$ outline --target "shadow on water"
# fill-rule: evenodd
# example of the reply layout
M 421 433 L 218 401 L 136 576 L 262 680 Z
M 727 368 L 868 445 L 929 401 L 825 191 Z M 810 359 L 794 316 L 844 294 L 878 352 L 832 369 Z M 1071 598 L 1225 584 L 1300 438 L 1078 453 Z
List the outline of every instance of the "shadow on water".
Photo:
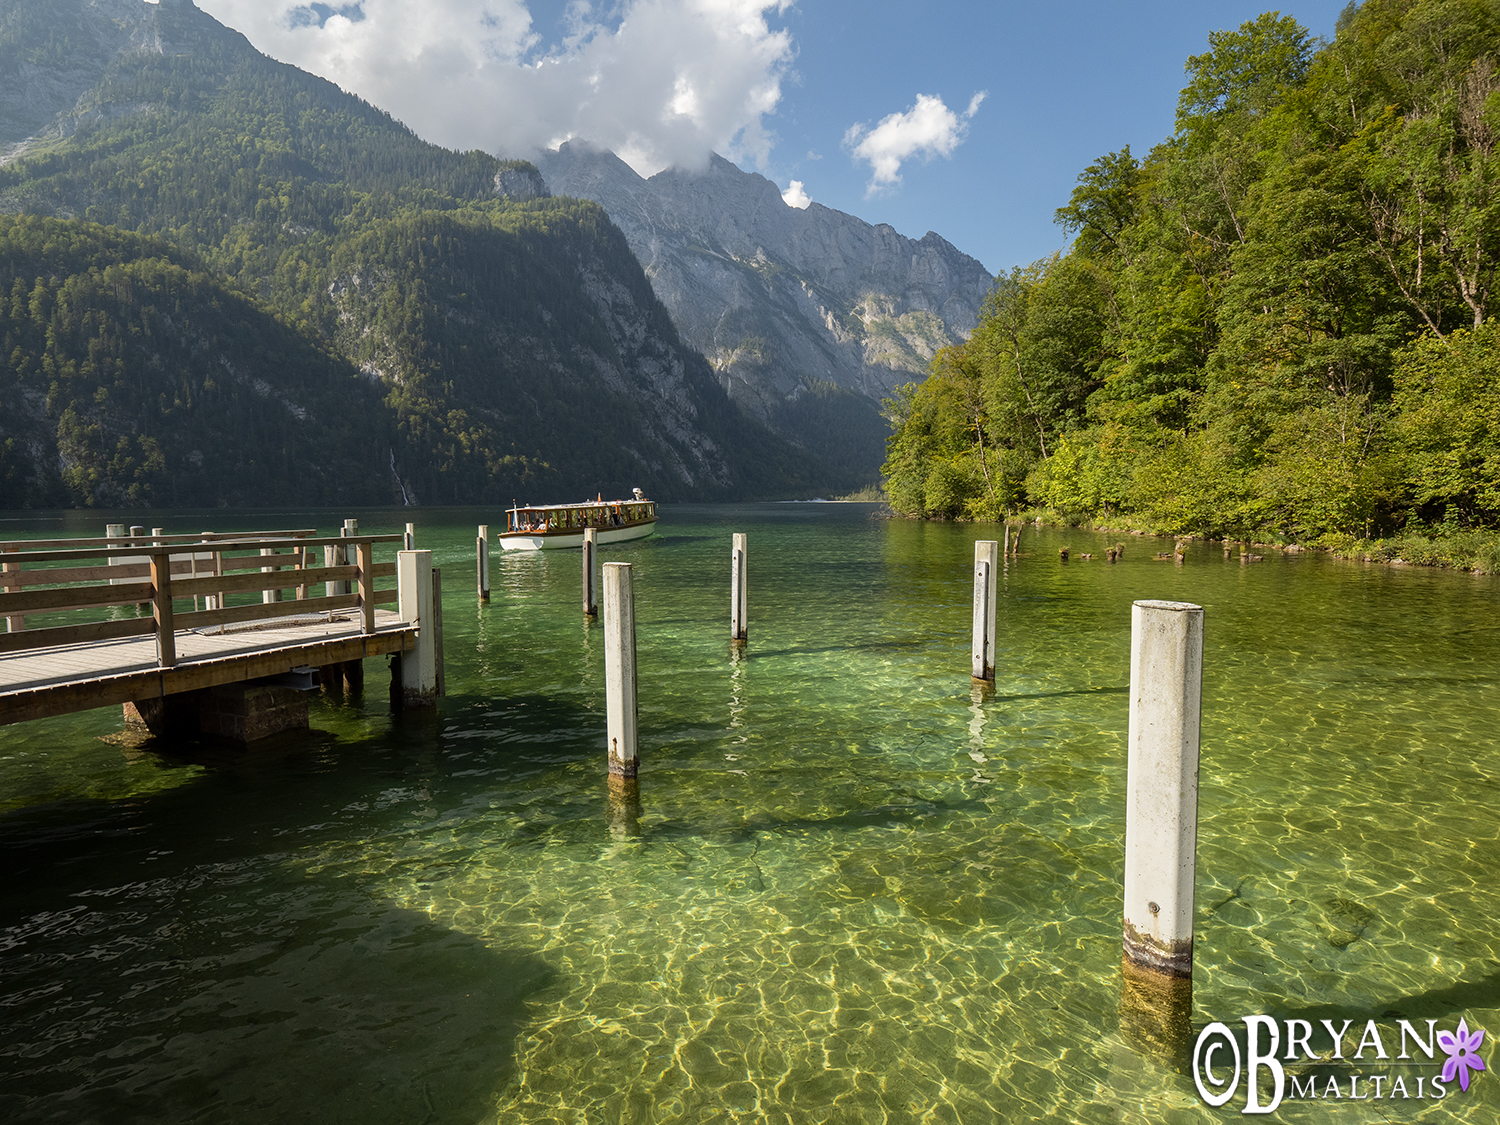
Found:
M 348 743 L 318 731 L 285 738 L 269 753 L 235 754 L 210 743 L 176 744 L 206 771 L 170 789 L 114 800 L 75 799 L 15 810 L 0 816 L 0 865 L 8 872 L 0 920 L 0 1118 L 10 1122 L 126 1123 L 171 1121 L 266 1122 L 301 1117 L 316 1089 L 319 1121 L 365 1124 L 482 1119 L 512 1072 L 516 1036 L 530 1017 L 529 1001 L 552 980 L 545 961 L 525 950 L 498 948 L 387 897 L 382 873 L 314 865 L 346 831 L 365 832 L 376 849 L 400 818 L 350 819 L 344 809 L 376 805 L 392 785 L 442 787 L 426 730 L 409 739 L 395 728 L 386 738 Z M 125 749 L 149 769 L 156 754 L 138 746 Z M 184 759 L 162 758 L 154 767 L 173 769 Z
M 44 919 L 30 934 L 7 928 L 6 1018 L 0 1044 L 0 1110 L 8 1122 L 66 1121 L 80 1125 L 197 1121 L 262 1123 L 301 1116 L 309 1090 L 321 1091 L 320 1121 L 357 1124 L 476 1120 L 485 1114 L 513 1064 L 514 1040 L 528 1017 L 528 997 L 547 985 L 549 969 L 535 956 L 490 948 L 478 939 L 434 924 L 422 913 L 371 903 L 353 906 L 312 891 L 270 924 L 203 932 L 204 919 L 169 912 L 149 925 L 154 956 L 118 975 L 93 976 L 86 984 L 69 970 L 74 957 L 109 959 L 121 951 L 81 944 L 77 927 L 106 922 L 92 905 L 67 918 Z

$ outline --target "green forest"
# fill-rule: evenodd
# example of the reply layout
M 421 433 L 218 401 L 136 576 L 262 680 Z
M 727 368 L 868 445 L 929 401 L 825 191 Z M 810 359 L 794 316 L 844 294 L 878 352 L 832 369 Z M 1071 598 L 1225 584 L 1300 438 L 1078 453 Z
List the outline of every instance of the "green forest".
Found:
M 62 129 L 0 116 L 0 142 L 35 136 L 0 176 L 0 507 L 250 505 L 286 502 L 431 503 L 558 499 L 641 486 L 661 500 L 793 495 L 846 483 L 733 407 L 703 358 L 684 346 L 620 232 L 596 204 L 544 195 L 514 201 L 499 193 L 500 173 L 536 173 L 528 164 L 428 145 L 384 112 L 299 69 L 271 61 L 190 3 L 140 7 L 159 51 L 131 48 L 132 30 L 80 0 L 0 0 L 0 74 L 38 67 L 60 84 L 87 75 L 77 106 L 69 92 Z
M 1023 513 L 1092 526 L 1321 546 L 1347 552 L 1500 570 L 1500 336 L 1490 303 L 1500 258 L 1500 4 L 1490 0 L 1367 0 L 1344 9 L 1332 41 L 1316 41 L 1293 19 L 1276 11 L 1210 37 L 1207 51 L 1188 59 L 1173 134 L 1142 156 L 1124 148 L 1090 163 L 1055 218 L 1073 240 L 1068 250 L 1001 277 L 970 340 L 936 355 L 926 381 L 904 387 L 888 405 L 894 425 L 884 475 L 889 502 L 900 514 L 994 521 Z

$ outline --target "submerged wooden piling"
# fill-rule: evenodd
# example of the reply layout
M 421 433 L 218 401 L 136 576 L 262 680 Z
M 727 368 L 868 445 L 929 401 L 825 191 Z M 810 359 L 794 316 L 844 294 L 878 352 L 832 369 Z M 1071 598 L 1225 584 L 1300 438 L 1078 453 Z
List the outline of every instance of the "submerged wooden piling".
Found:
M 488 602 L 490 598 L 489 554 L 488 525 L 479 525 L 476 543 L 476 564 L 478 597 L 481 602 Z
M 731 571 L 731 615 L 730 630 L 732 644 L 746 644 L 748 639 L 747 549 L 747 533 L 734 533 L 732 538 Z
M 995 679 L 995 643 L 999 557 L 999 544 L 995 541 L 975 541 L 972 633 L 971 680 L 992 684 Z
M 605 680 L 607 721 L 608 771 L 611 786 L 634 787 L 638 774 L 638 726 L 636 646 L 632 564 L 613 562 L 602 565 L 603 620 L 605 635 Z
M 1191 978 L 1193 957 L 1193 925 L 1204 612 L 1200 606 L 1181 602 L 1136 601 L 1132 609 L 1131 689 L 1129 717 L 1123 939 L 1125 957 L 1142 971 L 1169 977 Z
M 596 618 L 598 613 L 598 600 L 595 575 L 596 567 L 597 529 L 593 527 L 584 528 L 581 551 L 582 559 L 581 592 L 582 596 L 582 610 L 585 617 L 591 619 Z

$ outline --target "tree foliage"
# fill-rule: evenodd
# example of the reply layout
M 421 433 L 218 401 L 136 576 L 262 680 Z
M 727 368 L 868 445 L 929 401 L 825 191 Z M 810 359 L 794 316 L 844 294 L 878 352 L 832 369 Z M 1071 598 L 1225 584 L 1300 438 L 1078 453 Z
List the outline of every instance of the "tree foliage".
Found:
M 1125 148 L 1086 167 L 1057 221 L 1075 237 L 1070 250 L 1003 278 L 973 339 L 936 357 L 930 377 L 894 403 L 886 482 L 894 507 L 916 515 L 989 515 L 1042 505 L 1078 519 L 1125 520 L 1176 533 L 1281 535 L 1309 541 L 1395 532 L 1409 526 L 1500 527 L 1500 495 L 1495 486 L 1492 313 L 1500 247 L 1500 7 L 1488 0 L 1367 0 L 1344 11 L 1332 42 L 1316 42 L 1293 20 L 1274 12 L 1210 37 L 1209 50 L 1188 60 L 1174 133 L 1140 160 Z M 1024 480 L 998 507 L 953 502 L 953 466 L 985 464 L 1010 458 L 1012 477 Z M 966 398 L 954 390 L 957 369 L 965 371 Z M 971 472 L 964 497 L 978 496 Z

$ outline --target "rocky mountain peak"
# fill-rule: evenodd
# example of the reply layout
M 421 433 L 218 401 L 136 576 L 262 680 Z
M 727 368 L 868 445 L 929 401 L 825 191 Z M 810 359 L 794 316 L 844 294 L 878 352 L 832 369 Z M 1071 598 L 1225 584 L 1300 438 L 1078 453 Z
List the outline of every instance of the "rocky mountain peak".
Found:
M 883 457 L 886 428 L 878 403 L 899 385 L 922 377 L 937 349 L 969 337 L 994 280 L 980 264 L 931 231 L 914 241 L 885 224 L 873 224 L 814 202 L 803 210 L 786 205 L 775 183 L 713 154 L 702 171 L 672 167 L 644 179 L 615 155 L 575 139 L 535 160 L 551 191 L 597 201 L 622 230 L 685 340 L 707 356 L 728 393 L 796 443 L 826 451 L 832 439 L 845 466 L 873 477 Z

